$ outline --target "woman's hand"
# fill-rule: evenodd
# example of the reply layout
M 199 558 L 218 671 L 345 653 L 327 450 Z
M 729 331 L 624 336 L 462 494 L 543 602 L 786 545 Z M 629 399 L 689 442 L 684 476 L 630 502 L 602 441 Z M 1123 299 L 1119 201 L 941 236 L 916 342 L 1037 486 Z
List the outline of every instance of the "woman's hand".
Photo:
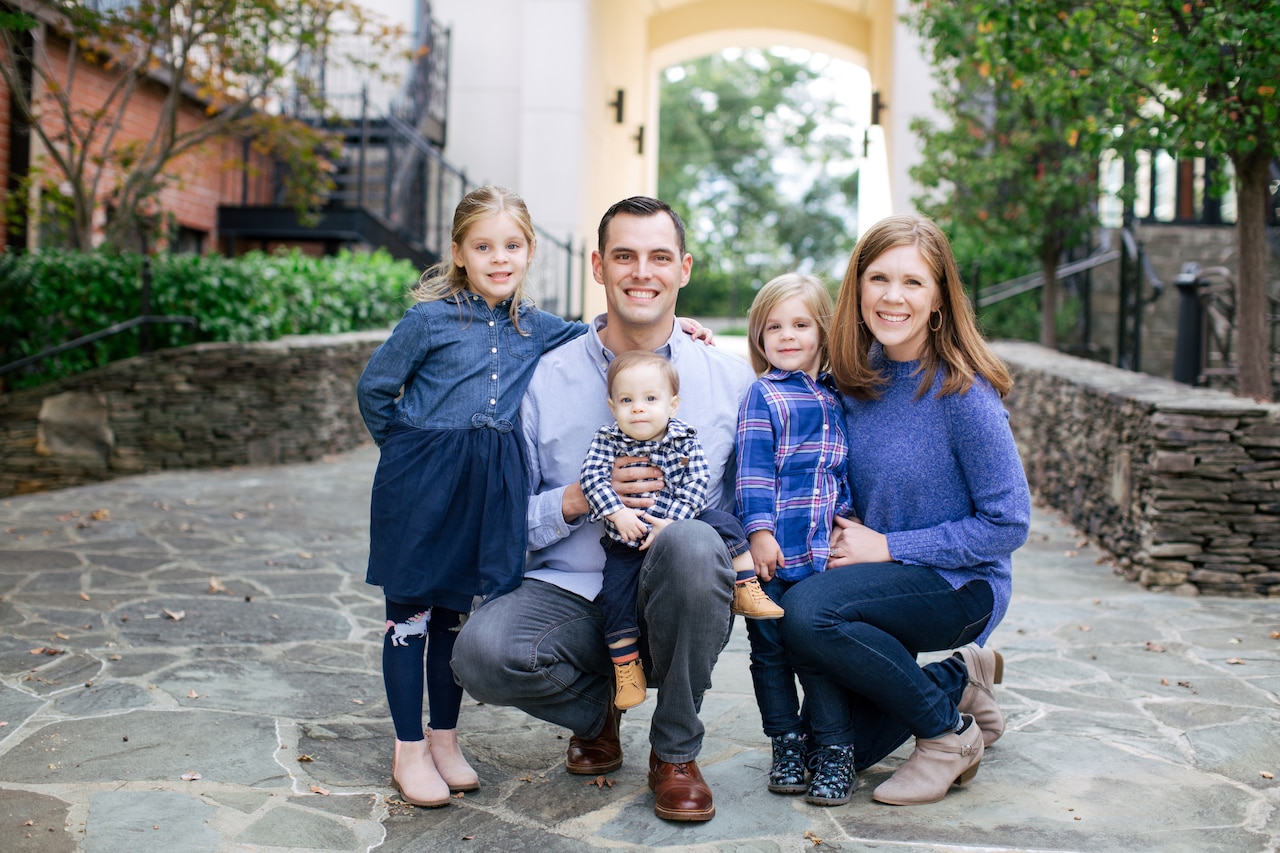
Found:
M 862 563 L 887 562 L 892 560 L 885 535 L 867 527 L 856 520 L 836 516 L 834 520 L 834 525 L 830 543 L 828 567 L 833 568 Z
M 614 463 L 611 482 L 612 487 L 625 506 L 635 509 L 646 509 L 654 505 L 655 501 L 652 497 L 634 497 L 651 492 L 659 492 L 666 486 L 661 468 L 648 464 L 649 457 L 619 456 Z

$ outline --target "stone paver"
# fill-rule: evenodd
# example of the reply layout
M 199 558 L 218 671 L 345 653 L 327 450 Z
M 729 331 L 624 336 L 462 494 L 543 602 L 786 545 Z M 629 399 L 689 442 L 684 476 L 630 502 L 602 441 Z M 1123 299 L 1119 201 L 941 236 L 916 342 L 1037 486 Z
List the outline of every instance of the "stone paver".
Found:
M 1280 780 L 1280 733 L 1280 614 L 1274 601 L 1157 595 L 1117 578 L 1095 550 L 1047 511 L 1036 510 L 1031 540 L 1016 556 L 1014 605 L 991 641 L 1006 657 L 1005 683 L 996 690 L 1010 725 L 971 783 L 929 807 L 899 808 L 872 803 L 871 791 L 906 755 L 905 749 L 869 772 L 848 806 L 824 809 L 765 791 L 768 747 L 752 697 L 745 632 L 738 624 L 703 707 L 708 734 L 700 761 L 716 795 L 717 817 L 707 824 L 672 824 L 655 819 L 644 772 L 651 701 L 627 713 L 622 729 L 627 761 L 602 787 L 562 770 L 568 733 L 510 709 L 463 703 L 462 737 L 484 787 L 437 811 L 406 807 L 389 785 L 392 733 L 379 674 L 382 598 L 363 582 L 369 489 L 377 453 L 368 447 L 320 463 L 274 468 L 167 473 L 0 501 L 0 849 L 7 851 L 567 851 L 670 849 L 757 851 L 843 850 L 1266 851 L 1280 846 Z

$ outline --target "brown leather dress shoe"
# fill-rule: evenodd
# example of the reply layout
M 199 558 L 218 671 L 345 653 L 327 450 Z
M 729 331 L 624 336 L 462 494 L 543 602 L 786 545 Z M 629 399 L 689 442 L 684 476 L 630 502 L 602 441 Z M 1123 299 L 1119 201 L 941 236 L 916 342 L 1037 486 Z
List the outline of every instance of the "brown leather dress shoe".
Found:
M 566 757 L 566 768 L 569 773 L 579 775 L 596 775 L 613 772 L 619 769 L 623 761 L 623 755 L 619 736 L 620 722 L 622 711 L 611 702 L 606 711 L 606 720 L 602 730 L 594 739 L 583 738 L 576 735 L 571 737 Z
M 673 821 L 709 821 L 716 815 L 710 788 L 703 778 L 695 761 L 672 763 L 662 761 L 650 750 L 649 786 L 655 793 L 655 814 L 660 818 Z

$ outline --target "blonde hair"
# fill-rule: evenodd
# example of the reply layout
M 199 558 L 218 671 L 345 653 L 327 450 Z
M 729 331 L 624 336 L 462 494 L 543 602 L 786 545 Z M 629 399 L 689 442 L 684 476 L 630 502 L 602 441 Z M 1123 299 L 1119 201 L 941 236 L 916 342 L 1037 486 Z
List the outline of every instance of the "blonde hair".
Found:
M 829 363 L 828 351 L 830 322 L 834 311 L 834 304 L 830 294 L 823 282 L 816 276 L 792 272 L 780 275 L 767 282 L 759 291 L 753 301 L 748 314 L 748 341 L 751 361 L 757 375 L 762 375 L 772 368 L 764 349 L 763 340 L 765 323 L 776 306 L 788 299 L 798 295 L 812 315 L 819 330 L 820 371 L 825 371 Z
M 914 215 L 897 215 L 880 220 L 861 237 L 853 250 L 836 304 L 830 347 L 831 372 L 841 392 L 859 399 L 876 399 L 887 380 L 870 365 L 869 352 L 875 340 L 861 317 L 862 284 L 866 269 L 884 252 L 902 246 L 915 246 L 939 287 L 939 321 L 935 330 L 931 312 L 925 347 L 920 359 L 922 376 L 917 396 L 922 396 L 931 388 L 940 366 L 945 366 L 945 377 L 938 396 L 968 392 L 976 375 L 984 378 L 1003 399 L 1012 386 L 1012 377 L 1003 362 L 992 352 L 980 332 L 946 236 L 931 219 Z
M 673 364 L 667 359 L 655 353 L 638 350 L 623 353 L 615 357 L 609 365 L 606 376 L 608 397 L 612 400 L 616 377 L 625 371 L 645 366 L 657 367 L 669 383 L 672 396 L 678 396 L 680 385 L 679 375 Z
M 464 241 L 469 230 L 477 222 L 504 212 L 510 215 L 528 242 L 531 256 L 536 246 L 536 236 L 530 215 L 523 199 L 511 189 L 487 184 L 466 194 L 457 206 L 453 219 L 451 235 L 452 246 L 456 247 Z M 426 270 L 411 291 L 411 296 L 418 302 L 434 301 L 450 297 L 469 289 L 466 268 L 456 265 L 451 253 Z M 522 279 L 512 296 L 509 313 L 512 322 L 518 332 L 528 334 L 519 327 L 518 316 L 521 308 L 533 302 L 525 294 L 525 283 Z

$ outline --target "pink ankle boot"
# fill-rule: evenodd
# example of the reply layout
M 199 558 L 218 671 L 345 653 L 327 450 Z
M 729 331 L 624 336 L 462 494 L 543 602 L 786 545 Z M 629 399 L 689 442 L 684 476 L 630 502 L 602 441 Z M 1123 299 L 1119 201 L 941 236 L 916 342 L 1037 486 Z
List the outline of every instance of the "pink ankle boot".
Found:
M 477 774 L 462 755 L 459 744 L 457 728 L 444 730 L 428 729 L 427 733 L 430 755 L 439 774 L 452 792 L 477 791 L 480 786 Z
M 403 800 L 413 805 L 431 808 L 447 805 L 450 800 L 450 789 L 435 767 L 426 740 L 405 742 L 396 739 L 393 763 L 393 780 L 400 791 Z

